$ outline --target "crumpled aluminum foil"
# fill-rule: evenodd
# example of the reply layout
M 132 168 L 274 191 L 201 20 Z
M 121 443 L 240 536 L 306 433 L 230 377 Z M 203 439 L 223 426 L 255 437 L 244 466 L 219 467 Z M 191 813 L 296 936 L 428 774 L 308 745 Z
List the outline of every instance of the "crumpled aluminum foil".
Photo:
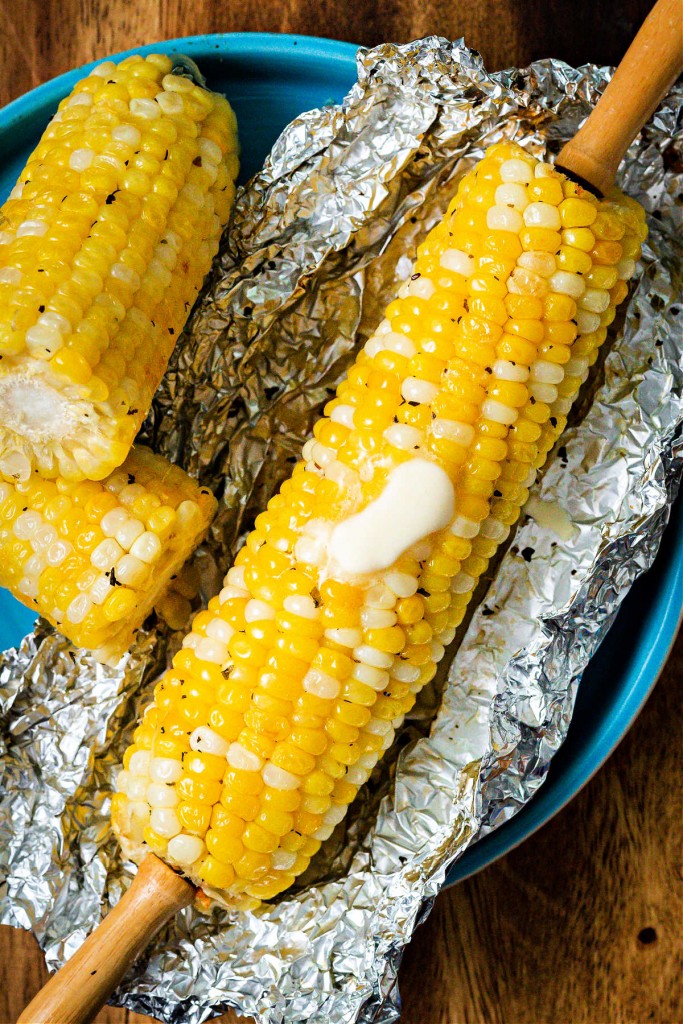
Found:
M 682 463 L 683 376 L 680 225 L 683 162 L 675 144 L 683 89 L 664 103 L 627 155 L 621 183 L 650 213 L 650 236 L 621 330 L 531 501 L 535 518 L 525 518 L 439 687 L 426 694 L 400 738 L 300 887 L 252 914 L 182 912 L 128 974 L 114 1001 L 169 1023 L 198 1024 L 232 1005 L 264 1022 L 388 1022 L 398 1018 L 397 972 L 403 947 L 431 904 L 450 864 L 472 842 L 513 815 L 535 793 L 568 729 L 580 676 L 634 579 L 653 562 L 677 486 Z M 208 543 L 199 556 L 209 592 L 249 524 L 288 470 L 314 420 L 409 265 L 416 243 L 441 215 L 461 175 L 492 141 L 515 138 L 536 155 L 556 151 L 580 124 L 609 78 L 609 70 L 548 61 L 491 75 L 464 45 L 433 37 L 402 46 L 386 45 L 358 55 L 358 82 L 342 105 L 304 113 L 283 132 L 261 173 L 240 193 L 221 260 L 174 357 L 146 427 L 146 439 L 215 488 L 222 502 Z M 34 930 L 52 968 L 70 956 L 128 884 L 127 869 L 108 830 L 109 798 L 117 766 L 154 677 L 180 640 L 158 628 L 145 633 L 118 669 L 103 668 L 43 625 L 0 661 L 1 755 L 0 809 L 1 921 Z M 573 525 L 570 542 L 553 532 L 558 505 Z

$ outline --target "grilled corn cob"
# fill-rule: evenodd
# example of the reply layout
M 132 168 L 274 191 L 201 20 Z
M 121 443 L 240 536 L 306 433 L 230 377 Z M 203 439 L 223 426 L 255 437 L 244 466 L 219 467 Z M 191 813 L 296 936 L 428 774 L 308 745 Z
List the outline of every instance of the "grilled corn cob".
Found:
M 625 294 L 646 232 L 641 207 L 617 193 L 601 202 L 512 143 L 495 146 L 463 181 L 443 221 L 420 246 L 412 273 L 328 406 L 291 477 L 259 516 L 221 591 L 196 618 L 182 649 L 158 685 L 126 755 L 113 804 L 113 824 L 127 854 L 138 860 L 151 849 L 225 905 L 247 905 L 287 889 L 342 818 L 451 642 L 481 575 L 518 516 L 536 472 L 565 424 L 568 411 Z
M 27 481 L 19 483 L 0 482 L 0 585 L 8 588 L 19 600 L 45 617 L 77 646 L 92 649 L 100 660 L 113 664 L 130 645 L 135 632 L 206 532 L 217 504 L 208 490 L 199 488 L 185 472 L 142 446 L 133 448 L 123 465 L 103 482 L 75 482 L 60 478 L 45 481 L 35 471 Z
M 235 117 L 227 101 L 176 72 L 168 56 L 155 55 L 99 64 L 63 101 L 0 212 L 0 470 L 7 479 L 27 480 L 35 468 L 45 477 L 101 480 L 125 459 L 212 260 L 234 196 L 234 181 L 238 167 Z

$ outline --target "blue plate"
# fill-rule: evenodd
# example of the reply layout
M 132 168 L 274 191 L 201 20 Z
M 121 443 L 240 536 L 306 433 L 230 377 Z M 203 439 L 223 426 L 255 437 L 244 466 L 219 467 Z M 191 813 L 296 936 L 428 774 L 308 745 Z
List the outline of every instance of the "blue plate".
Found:
M 521 813 L 471 849 L 455 864 L 447 879 L 448 885 L 472 874 L 511 849 L 548 820 L 571 799 L 604 762 L 635 719 L 663 667 L 677 631 L 683 607 L 683 509 L 679 501 L 654 568 L 631 590 L 609 635 L 586 672 L 579 691 L 576 712 L 566 742 L 554 760 L 543 788 Z M 181 52 L 196 59 L 211 88 L 224 92 L 237 112 L 242 146 L 242 181 L 259 169 L 281 129 L 302 111 L 340 101 L 355 81 L 355 46 L 330 40 L 284 35 L 236 34 L 192 37 L 155 44 L 133 52 Z M 0 179 L 0 202 L 6 197 L 57 104 L 92 65 L 87 65 L 44 84 L 0 111 L 0 151 L 4 156 Z M 0 646 L 14 646 L 31 627 L 35 616 L 6 593 L 0 591 Z

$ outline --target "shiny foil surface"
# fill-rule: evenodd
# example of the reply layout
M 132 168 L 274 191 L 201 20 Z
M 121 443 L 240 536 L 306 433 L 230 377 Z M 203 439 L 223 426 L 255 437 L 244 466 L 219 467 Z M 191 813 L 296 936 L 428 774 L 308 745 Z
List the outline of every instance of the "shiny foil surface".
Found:
M 680 476 L 683 367 L 680 227 L 683 186 L 679 91 L 667 99 L 627 155 L 620 184 L 648 210 L 650 234 L 624 315 L 617 319 L 607 357 L 594 374 L 517 531 L 449 664 L 422 697 L 401 736 L 297 889 L 249 914 L 183 912 L 158 937 L 115 994 L 115 1002 L 175 1024 L 199 1024 L 231 1006 L 268 1024 L 394 1021 L 400 1010 L 396 977 L 403 947 L 442 884 L 447 868 L 471 843 L 512 816 L 534 795 L 567 731 L 581 674 L 633 581 L 654 559 Z M 358 81 L 342 105 L 304 113 L 283 132 L 261 172 L 240 193 L 220 260 L 176 352 L 144 431 L 146 440 L 215 489 L 221 503 L 209 540 L 199 555 L 206 595 L 214 591 L 245 531 L 288 472 L 317 416 L 409 268 L 416 245 L 443 213 L 460 177 L 492 142 L 513 138 L 539 157 L 555 153 L 582 122 L 609 78 L 609 70 L 544 60 L 527 69 L 487 74 L 478 55 L 459 43 L 434 38 L 358 52 Z M 103 668 L 42 624 L 0 663 L 0 920 L 34 930 L 53 969 L 71 954 L 129 884 L 131 865 L 123 864 L 107 824 L 110 794 L 121 757 L 154 680 L 181 637 L 152 626 L 117 669 Z

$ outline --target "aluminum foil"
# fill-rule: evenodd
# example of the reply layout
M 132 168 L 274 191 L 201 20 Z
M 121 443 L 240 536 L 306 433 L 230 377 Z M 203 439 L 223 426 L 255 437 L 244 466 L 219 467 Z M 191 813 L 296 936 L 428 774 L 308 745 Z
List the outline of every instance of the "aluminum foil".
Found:
M 683 367 L 680 230 L 683 161 L 675 143 L 683 89 L 663 104 L 627 155 L 621 184 L 649 210 L 650 236 L 623 323 L 533 497 L 529 508 L 438 687 L 431 687 L 389 755 L 298 888 L 249 915 L 181 913 L 128 974 L 114 1001 L 170 1023 L 197 1024 L 232 1006 L 264 1022 L 389 1022 L 398 1017 L 397 971 L 403 947 L 439 889 L 448 867 L 472 842 L 516 813 L 539 787 L 568 729 L 580 676 L 632 583 L 653 561 L 680 476 Z M 460 177 L 493 141 L 515 138 L 537 156 L 555 152 L 580 124 L 609 78 L 609 70 L 542 61 L 525 70 L 487 74 L 476 52 L 434 37 L 401 46 L 386 45 L 358 55 L 358 81 L 342 105 L 304 113 L 283 132 L 261 172 L 240 192 L 220 262 L 180 344 L 145 428 L 145 438 L 217 490 L 221 508 L 200 559 L 209 593 L 249 524 L 288 470 L 319 411 L 410 265 L 416 243 L 442 213 Z M 130 881 L 107 825 L 112 782 L 139 708 L 179 638 L 152 627 L 116 670 L 98 666 L 43 625 L 0 661 L 2 779 L 0 785 L 1 921 L 34 930 L 53 968 L 72 953 Z

